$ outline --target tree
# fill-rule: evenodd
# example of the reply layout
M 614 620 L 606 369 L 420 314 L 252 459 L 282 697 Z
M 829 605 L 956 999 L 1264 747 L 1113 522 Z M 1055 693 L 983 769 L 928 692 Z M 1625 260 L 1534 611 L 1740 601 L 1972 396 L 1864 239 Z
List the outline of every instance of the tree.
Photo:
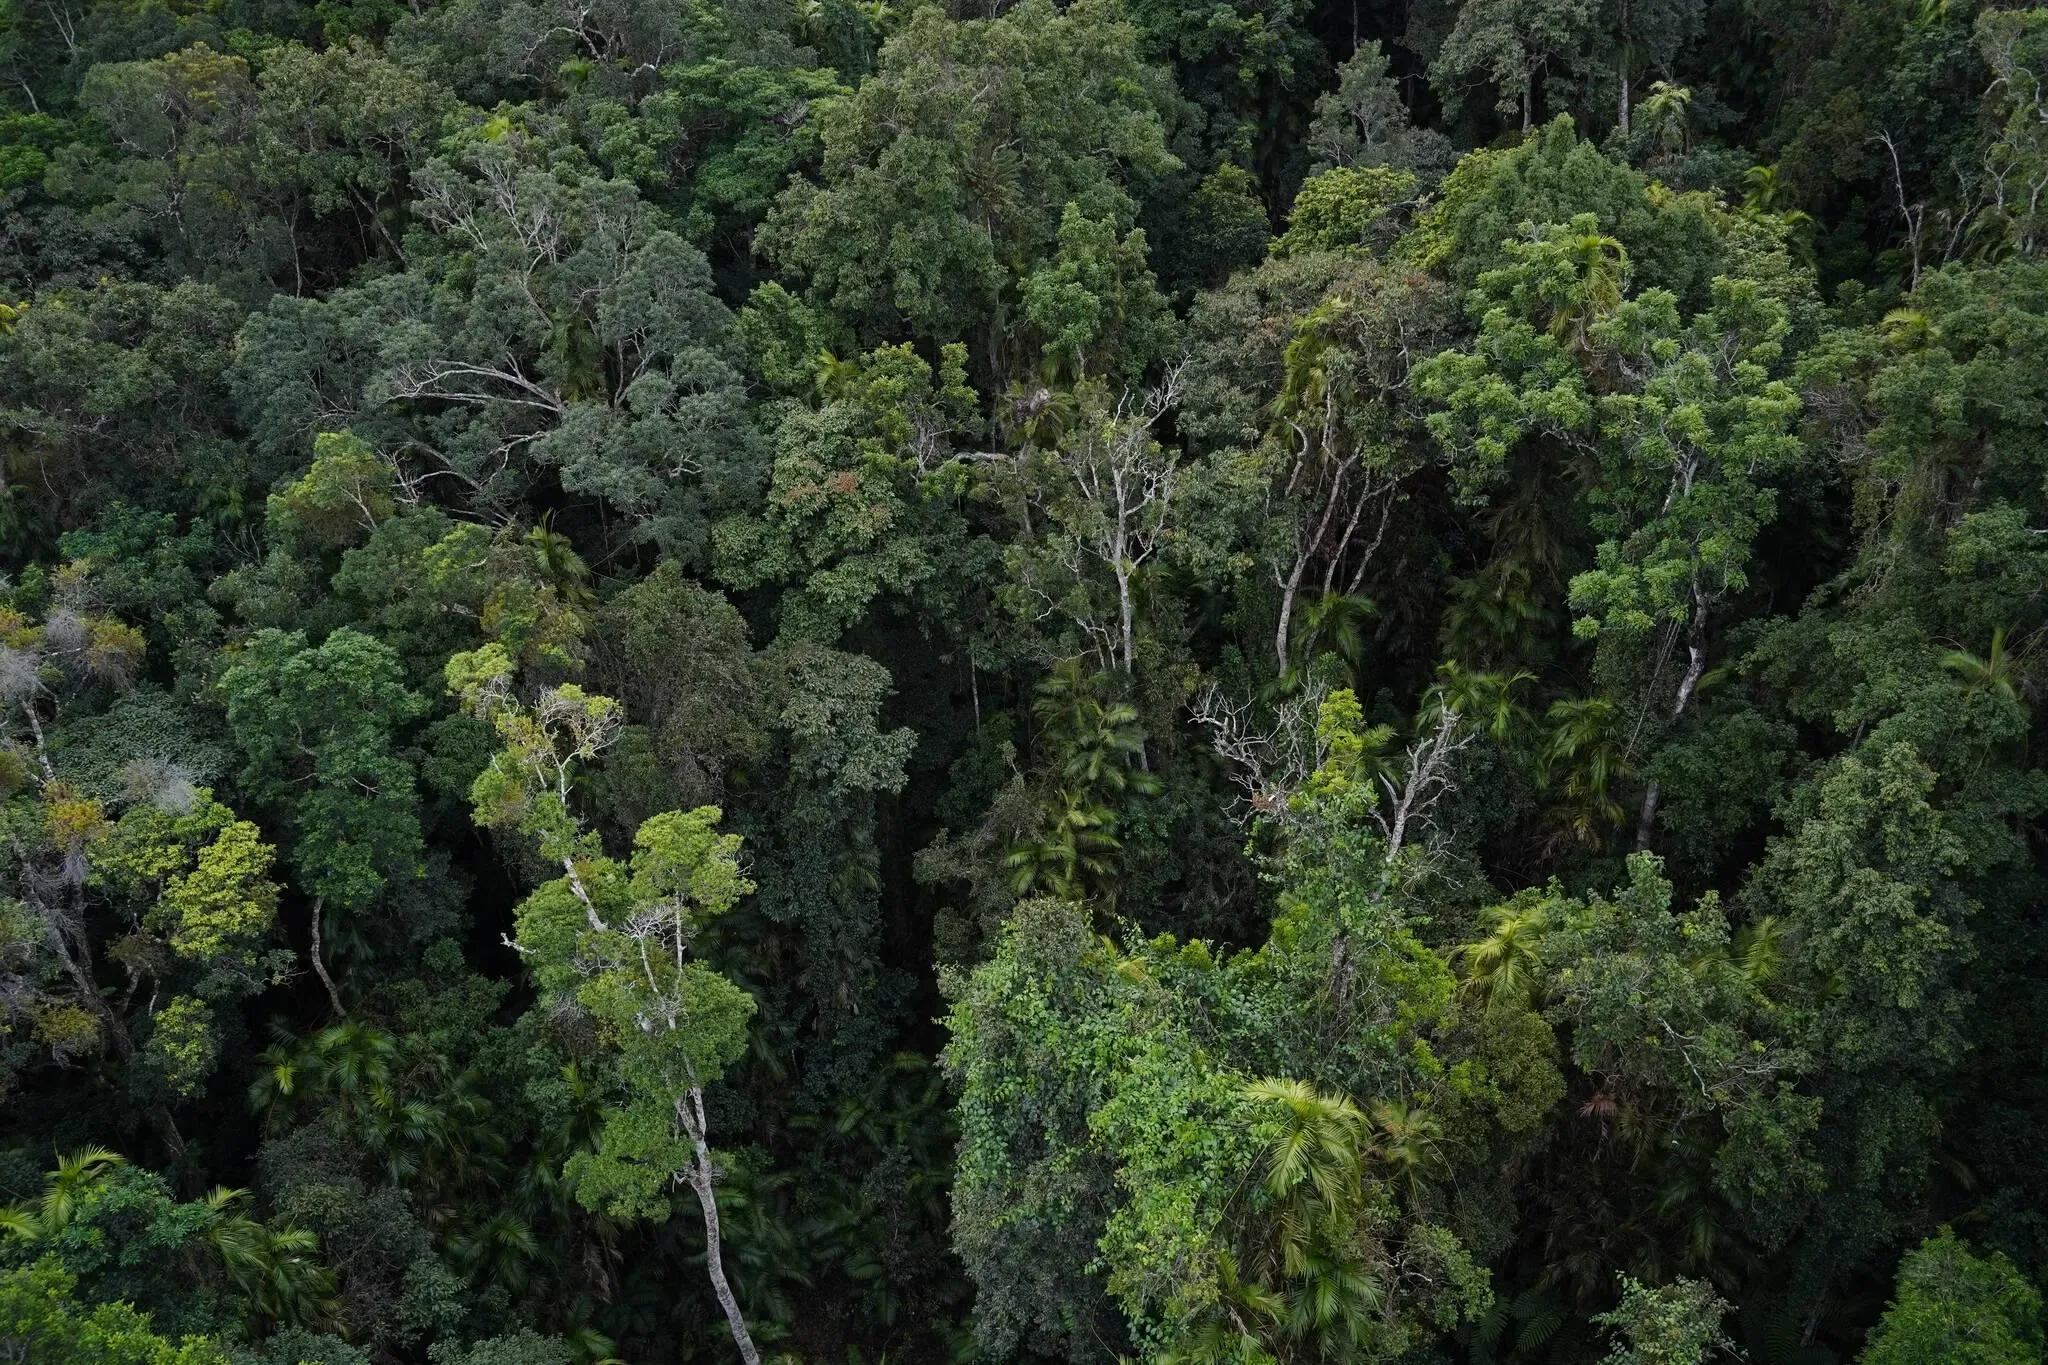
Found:
M 807 280 L 811 297 L 869 342 L 911 336 L 935 342 L 968 341 L 981 368 L 1001 382 L 1018 371 L 1008 336 L 1023 276 L 1053 257 L 1068 204 L 1088 221 L 1113 223 L 1121 236 L 1135 217 L 1129 180 L 1174 169 L 1137 55 L 1137 33 L 1108 6 L 1086 2 L 1061 11 L 1040 0 L 1028 0 L 995 19 L 954 22 L 937 11 L 918 12 L 884 48 L 878 73 L 826 115 L 821 183 L 798 182 L 787 191 L 763 233 L 765 250 Z
M 241 779 L 250 796 L 280 814 L 293 836 L 287 850 L 301 890 L 312 897 L 310 958 L 337 1015 L 347 1013 L 322 956 L 322 913 L 329 906 L 353 918 L 385 894 L 389 885 L 420 876 L 423 845 L 413 771 L 394 751 L 394 731 L 425 712 L 425 702 L 405 688 L 398 658 L 386 645 L 352 630 L 341 628 L 313 647 L 301 632 L 258 632 L 222 677 L 230 728 L 246 760 Z
M 665 225 L 631 185 L 588 169 L 556 176 L 548 168 L 557 131 L 543 119 L 537 126 L 475 127 L 415 173 L 413 213 L 425 228 L 404 270 L 316 299 L 278 299 L 253 320 L 233 381 L 262 448 L 297 452 L 317 432 L 347 428 L 405 468 L 407 478 L 494 513 L 515 505 L 550 474 L 568 492 L 595 498 L 626 522 L 628 542 L 650 542 L 687 558 L 704 555 L 709 518 L 756 486 L 757 460 L 733 360 L 730 313 L 713 295 L 704 256 Z
M 2001 1252 L 1979 1257 L 1950 1229 L 1944 1228 L 1905 1257 L 1899 1269 L 1897 1292 L 1859 1359 L 1866 1365 L 1917 1365 L 1921 1362 L 1952 1361 L 1962 1365 L 2000 1365 L 2041 1360 L 2043 1349 L 2040 1294 Z
M 61 606 L 36 624 L 11 609 L 0 609 L 0 678 L 11 713 L 0 738 L 0 817 L 9 856 L 0 869 L 0 915 L 6 923 L 7 1014 L 14 1031 L 3 1054 L 9 1084 L 31 1067 L 105 1059 L 138 1082 L 147 1109 L 174 1148 L 183 1146 L 164 1100 L 190 1098 L 212 1068 L 219 1044 L 212 1005 L 237 1001 L 270 985 L 282 965 L 269 947 L 280 892 L 270 875 L 275 853 L 257 831 L 166 759 L 148 752 L 119 752 L 100 796 L 90 793 L 60 768 L 64 734 L 78 721 L 127 685 L 144 647 L 140 633 L 116 620 Z M 120 996 L 101 988 L 100 973 L 118 965 L 127 981 Z M 83 594 L 87 575 L 74 571 L 70 591 Z
M 1106 1274 L 1101 1286 L 1124 1311 L 1131 1337 L 1159 1356 L 1224 1360 L 1251 1348 L 1284 1360 L 1355 1352 L 1396 1355 L 1434 1320 L 1448 1326 L 1486 1307 L 1485 1277 L 1450 1233 L 1428 1221 L 1438 1134 L 1414 1043 L 1450 1002 L 1446 967 L 1418 941 L 1400 897 L 1401 872 L 1422 860 L 1421 839 L 1404 853 L 1384 835 L 1355 700 L 1338 692 L 1323 707 L 1327 757 L 1290 802 L 1282 850 L 1270 866 L 1280 909 L 1262 947 L 1235 954 L 1169 936 L 1119 945 L 1092 935 L 1078 906 L 1026 901 L 989 960 L 962 984 L 949 1019 L 948 1064 L 963 1081 L 965 1127 L 955 1194 L 958 1235 L 995 1304 L 991 1326 L 1014 1341 L 1050 1283 L 1035 1261 L 1092 1237 Z M 1084 1165 L 1064 1154 L 1083 1130 L 1095 1136 Z M 1375 1097 L 1370 1121 L 1351 1095 Z
M 1412 414 L 1401 401 L 1408 384 L 1408 359 L 1418 337 L 1430 334 L 1439 300 L 1430 286 L 1361 261 L 1336 280 L 1325 297 L 1284 324 L 1288 328 L 1262 437 L 1254 447 L 1232 457 L 1237 475 L 1265 504 L 1254 544 L 1278 594 L 1273 644 L 1276 666 L 1283 674 L 1296 665 L 1289 646 L 1298 605 L 1305 592 L 1356 597 L 1365 586 L 1407 477 L 1420 465 Z
M 1345 167 L 1368 168 L 1382 166 L 1428 173 L 1445 169 L 1453 159 L 1452 149 L 1440 133 L 1415 127 L 1389 68 L 1389 58 L 1378 41 L 1361 43 L 1338 69 L 1338 87 L 1318 98 L 1306 141 L 1314 173 Z
M 1026 448 L 1017 475 L 1045 530 L 1012 550 L 1015 610 L 1027 620 L 1058 616 L 1070 620 L 1103 669 L 1132 674 L 1138 663 L 1140 579 L 1173 538 L 1181 471 L 1178 451 L 1159 441 L 1156 431 L 1180 397 L 1180 371 L 1176 366 L 1158 387 L 1112 396 L 1097 386 L 1085 392 L 1079 422 L 1050 449 Z
M 108 502 L 123 500 L 141 508 L 154 505 L 146 485 L 165 490 L 188 476 L 222 487 L 240 486 L 248 468 L 217 420 L 232 408 L 224 383 L 240 309 L 212 286 L 188 280 L 167 288 L 110 279 L 89 287 L 51 287 L 17 311 L 0 333 L 8 449 L 0 474 L 7 481 L 0 516 L 6 518 L 9 563 L 35 544 L 50 550 L 57 533 L 79 527 Z
M 1589 0 L 1465 0 L 1458 8 L 1456 22 L 1430 67 L 1431 82 L 1447 102 L 1457 99 L 1478 76 L 1489 79 L 1496 90 L 1498 113 L 1511 116 L 1519 106 L 1523 133 L 1532 130 L 1538 82 L 1552 64 L 1569 65 L 1584 52 L 1598 17 L 1598 7 Z
M 30 1267 L 0 1271 L 0 1349 L 19 1359 L 90 1362 L 94 1365 L 227 1365 L 227 1357 L 216 1342 L 192 1337 L 176 1344 L 151 1332 L 149 1320 L 124 1304 L 85 1306 L 72 1297 L 74 1279 L 46 1260 Z
M 777 422 L 768 499 L 760 509 L 726 519 L 713 528 L 714 562 L 722 580 L 741 591 L 782 582 L 780 631 L 789 638 L 833 644 L 880 608 L 909 606 L 959 632 L 971 629 L 961 608 L 994 549 L 972 537 L 960 506 L 967 476 L 955 449 L 980 426 L 965 374 L 965 347 L 946 346 L 936 371 L 908 345 L 881 348 L 843 364 L 820 408 L 788 403 Z
M 1594 526 L 1603 535 L 1592 569 L 1573 578 L 1574 634 L 1656 658 L 1644 686 L 1657 688 L 1664 659 L 1682 637 L 1687 652 L 1666 712 L 1672 725 L 1688 716 L 1707 666 L 1711 609 L 1747 584 L 1746 570 L 1757 534 L 1776 509 L 1770 480 L 1795 470 L 1803 450 L 1790 428 L 1800 405 L 1790 385 L 1773 375 L 1789 325 L 1786 308 L 1751 281 L 1716 280 L 1712 307 L 1685 324 L 1670 293 L 1655 289 L 1625 300 L 1628 256 L 1589 214 L 1565 228 L 1547 227 L 1509 248 L 1516 264 L 1480 277 L 1482 295 L 1498 301 L 1486 314 L 1476 354 L 1443 356 L 1426 366 L 1421 383 L 1450 407 L 1431 418 L 1432 430 L 1480 476 L 1505 461 L 1511 444 L 1532 427 L 1590 446 L 1602 464 Z M 1637 848 L 1648 848 L 1661 789 L 1653 778 L 1646 786 L 1637 827 Z
M 532 837 L 541 856 L 565 872 L 521 903 L 516 944 L 531 966 L 544 995 L 543 1006 L 587 1013 L 611 1038 L 623 1105 L 608 1116 L 596 1152 L 573 1156 L 563 1172 L 583 1202 L 619 1215 L 666 1217 L 670 1184 L 687 1183 L 699 1202 L 705 1228 L 707 1273 L 745 1365 L 759 1365 L 758 1351 L 726 1278 L 703 1089 L 743 1053 L 752 997 L 688 953 L 701 927 L 755 888 L 739 873 L 737 836 L 716 834 L 717 809 L 662 813 L 641 823 L 628 865 L 607 858 L 570 803 L 575 768 L 596 758 L 617 735 L 618 703 L 565 682 L 527 706 L 516 699 L 513 662 L 501 647 L 492 645 L 449 660 L 448 682 L 467 712 L 490 723 L 505 746 L 471 788 L 479 824 Z
M 1623 1276 L 1621 1305 L 1596 1319 L 1623 1339 L 1605 1359 L 1611 1365 L 1704 1365 L 1714 1358 L 1734 1354 L 1736 1347 L 1721 1325 L 1730 1307 L 1703 1281 L 1683 1279 L 1652 1289 Z
M 248 1192 L 218 1187 L 197 1201 L 179 1202 L 162 1179 L 135 1168 L 113 1152 L 95 1148 L 60 1154 L 38 1200 L 0 1210 L 0 1230 L 8 1239 L 0 1256 L 16 1265 L 57 1269 L 78 1283 L 83 1298 L 145 1307 L 152 1318 L 191 1335 L 259 1334 L 280 1326 L 304 1327 L 325 1321 L 332 1307 L 333 1272 L 321 1259 L 316 1237 L 300 1227 L 274 1228 L 236 1211 Z

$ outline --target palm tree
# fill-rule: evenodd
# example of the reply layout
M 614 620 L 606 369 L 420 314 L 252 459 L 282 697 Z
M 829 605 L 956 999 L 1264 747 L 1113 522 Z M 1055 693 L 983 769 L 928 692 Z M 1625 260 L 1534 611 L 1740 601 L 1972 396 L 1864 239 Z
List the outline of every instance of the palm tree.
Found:
M 1245 1088 L 1246 1098 L 1278 1105 L 1283 1111 L 1280 1131 L 1268 1148 L 1264 1186 L 1269 1196 L 1294 1217 L 1283 1217 L 1283 1246 L 1298 1247 L 1301 1243 L 1301 1213 L 1308 1208 L 1350 1208 L 1359 1202 L 1358 1186 L 1362 1176 L 1361 1144 L 1369 1129 L 1365 1116 L 1347 1096 L 1318 1092 L 1305 1082 L 1289 1078 L 1259 1080 Z
M 1551 334 L 1582 355 L 1590 351 L 1590 328 L 1620 307 L 1629 273 L 1628 255 L 1620 240 L 1586 227 L 1592 221 L 1588 216 L 1558 239 L 1574 272 L 1570 286 L 1552 299 L 1553 310 L 1549 325 Z
M 1552 926 L 1549 901 L 1528 893 L 1482 912 L 1489 929 L 1486 937 L 1455 949 L 1455 956 L 1463 972 L 1462 989 L 1483 999 L 1487 1011 L 1534 1005 L 1541 994 L 1546 937 Z
M 527 532 L 526 542 L 532 549 L 543 578 L 554 587 L 562 600 L 572 605 L 585 607 L 595 604 L 596 597 L 589 587 L 590 570 L 567 536 L 554 531 L 551 515 Z
M 126 1164 L 125 1158 L 107 1148 L 92 1146 L 59 1155 L 56 1167 L 45 1175 L 45 1191 L 34 1205 L 15 1205 L 0 1210 L 0 1234 L 31 1242 L 42 1240 L 64 1230 L 76 1215 L 81 1196 L 98 1185 L 117 1168 Z
M 1455 659 L 1485 664 L 1528 657 L 1548 613 L 1542 595 L 1534 589 L 1529 569 L 1516 563 L 1456 580 L 1447 588 L 1441 639 L 1446 651 Z
M 279 1041 L 260 1055 L 263 1066 L 250 1088 L 250 1101 L 273 1125 L 300 1113 L 322 1112 L 338 1123 L 383 1170 L 385 1178 L 408 1189 L 427 1227 L 442 1233 L 464 1217 L 460 1207 L 465 1191 L 496 1183 L 507 1147 L 472 1071 L 459 1071 L 423 1038 L 400 1039 L 373 1025 L 346 1019 L 301 1041 L 280 1031 Z
M 1565 838 L 1586 847 L 1597 847 L 1604 835 L 1625 817 L 1621 805 L 1611 796 L 1610 785 L 1626 771 L 1620 750 L 1617 710 L 1612 702 L 1603 698 L 1561 699 L 1550 706 L 1545 717 L 1551 733 L 1539 762 L 1538 781 L 1544 788 L 1561 787 L 1563 800 L 1552 811 Z
M 1266 1343 L 1269 1355 L 1290 1344 L 1303 1355 L 1349 1357 L 1368 1334 L 1372 1320 L 1386 1304 L 1385 1255 L 1373 1236 L 1364 1176 L 1371 1125 L 1349 1096 L 1319 1092 L 1303 1081 L 1282 1078 L 1263 1080 L 1245 1087 L 1246 1098 L 1280 1107 L 1279 1130 L 1267 1150 L 1262 1190 L 1269 1213 L 1251 1228 L 1249 1265 L 1260 1274 L 1265 1293 L 1254 1301 L 1279 1305 L 1275 1324 L 1282 1340 Z
M 1369 1153 L 1373 1161 L 1387 1170 L 1393 1183 L 1400 1189 L 1411 1212 L 1421 1209 L 1427 1197 L 1428 1185 L 1443 1174 L 1444 1163 L 1440 1148 L 1443 1131 L 1441 1123 L 1423 1104 L 1397 1099 L 1375 1104 L 1372 1116 L 1376 1134 Z
M 1942 667 L 1957 675 L 1963 682 L 1967 693 L 1985 692 L 2007 702 L 2018 702 L 2026 679 L 2021 662 L 2007 647 L 2005 628 L 1994 628 L 1987 654 L 1981 657 L 1960 649 L 1945 654 L 1941 661 Z
M 1116 832 L 1116 813 L 1090 801 L 1086 793 L 1063 787 L 1056 793 L 1040 834 L 1017 844 L 1003 861 L 1011 872 L 1013 889 L 1020 895 L 1038 893 L 1076 900 L 1108 884 L 1116 872 L 1112 857 L 1122 846 Z
M 1291 665 L 1278 681 L 1276 690 L 1291 694 L 1299 689 L 1319 653 L 1331 653 L 1343 660 L 1354 683 L 1363 674 L 1367 637 L 1364 625 L 1378 612 L 1375 602 L 1361 595 L 1332 592 L 1316 596 L 1302 611 L 1300 632 L 1293 637 Z
M 1692 89 L 1664 81 L 1656 81 L 1639 107 L 1638 113 L 1657 147 L 1667 156 L 1683 154 L 1689 142 L 1689 120 L 1693 97 Z
M 1497 742 L 1504 742 L 1518 721 L 1526 720 L 1529 713 L 1514 700 L 1515 688 L 1534 679 L 1534 675 L 1522 670 L 1510 675 L 1496 672 L 1468 671 L 1454 659 L 1437 666 L 1438 681 L 1425 697 L 1421 715 L 1427 724 L 1453 711 L 1467 724 L 1483 730 Z
M 275 1230 L 238 1212 L 236 1207 L 248 1198 L 248 1191 L 216 1187 L 203 1201 L 209 1216 L 206 1239 L 220 1257 L 224 1271 L 242 1299 L 243 1312 L 265 1326 L 314 1327 L 330 1316 L 334 1308 L 334 1273 L 317 1259 L 317 1237 L 306 1229 Z
M 1180 1336 L 1162 1353 L 1159 1365 L 1233 1365 L 1237 1362 L 1259 1360 L 1268 1354 L 1261 1338 L 1286 1314 L 1287 1306 L 1281 1297 L 1257 1282 L 1244 1279 L 1235 1257 L 1225 1250 L 1216 1255 L 1217 1300 L 1192 1323 L 1184 1326 Z
M 1093 793 L 1118 796 L 1128 789 L 1147 793 L 1158 790 L 1157 779 L 1141 768 L 1144 756 L 1144 733 L 1135 707 L 1125 702 L 1108 700 L 1104 695 L 1110 681 L 1103 674 L 1090 672 L 1078 658 L 1069 658 L 1056 665 L 1038 686 L 1032 707 L 1047 747 L 1058 756 L 1062 777 Z

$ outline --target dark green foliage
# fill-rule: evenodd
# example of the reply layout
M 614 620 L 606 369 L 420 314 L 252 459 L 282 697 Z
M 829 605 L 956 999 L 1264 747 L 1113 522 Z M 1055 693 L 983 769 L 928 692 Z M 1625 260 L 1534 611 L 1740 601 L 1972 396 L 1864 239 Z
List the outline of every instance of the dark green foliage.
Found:
M 0 1 L 0 1360 L 127 1365 L 959 1364 L 1372 1365 L 2040 1362 L 2048 1245 L 2048 769 L 2048 89 L 2048 10 L 1967 0 L 1422 0 L 1396 8 L 1277 0 L 436 0 Z

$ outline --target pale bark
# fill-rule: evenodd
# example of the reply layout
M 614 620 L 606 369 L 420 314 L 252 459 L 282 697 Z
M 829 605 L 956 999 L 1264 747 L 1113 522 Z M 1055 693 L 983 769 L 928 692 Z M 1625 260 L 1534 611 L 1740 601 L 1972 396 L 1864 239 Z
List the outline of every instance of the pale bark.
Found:
M 1694 587 L 1695 606 L 1689 630 L 1687 667 L 1681 679 L 1671 714 L 1674 724 L 1685 715 L 1693 699 L 1706 662 L 1706 603 L 1703 595 Z M 1661 796 L 1660 785 L 1653 779 L 1647 783 L 1637 825 L 1636 846 L 1639 852 L 1648 849 Z
M 706 1139 L 706 1127 L 701 1089 L 693 1083 L 676 1105 L 677 1119 L 692 1143 L 693 1159 L 684 1176 L 698 1198 L 704 1220 L 707 1248 L 707 1269 L 716 1298 L 721 1306 L 744 1365 L 760 1365 L 760 1356 L 725 1274 L 722 1262 L 722 1238 L 713 1182 L 714 1167 Z
M 317 976 L 324 986 L 336 1015 L 342 1017 L 348 1016 L 336 986 L 325 964 L 322 942 L 322 917 L 324 906 L 324 897 L 316 897 L 312 907 L 310 921 L 310 959 Z

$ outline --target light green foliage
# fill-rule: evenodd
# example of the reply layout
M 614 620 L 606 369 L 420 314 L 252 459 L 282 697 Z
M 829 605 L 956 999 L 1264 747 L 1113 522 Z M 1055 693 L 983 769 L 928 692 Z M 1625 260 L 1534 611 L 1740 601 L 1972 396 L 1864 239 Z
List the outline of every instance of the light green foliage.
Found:
M 18 1356 L 60 1365 L 226 1365 L 227 1357 L 216 1342 L 193 1338 L 175 1343 L 152 1333 L 148 1318 L 121 1304 L 86 1306 L 72 1297 L 74 1278 L 47 1260 L 28 1267 L 0 1271 L 0 1348 Z
M 1652 1289 L 1624 1276 L 1621 1305 L 1596 1319 L 1621 1339 L 1605 1359 L 1608 1365 L 1703 1365 L 1735 1355 L 1735 1344 L 1722 1327 L 1730 1306 L 1704 1281 L 1682 1279 Z
M 179 1201 L 165 1181 L 100 1147 L 60 1154 L 36 1201 L 4 1209 L 5 1242 L 0 1244 L 0 1265 L 56 1267 L 76 1279 L 85 1300 L 140 1309 L 169 1333 L 232 1337 L 280 1324 L 303 1325 L 330 1313 L 333 1274 L 320 1259 L 313 1234 L 300 1229 L 271 1227 L 238 1211 L 248 1192 L 217 1188 L 200 1200 Z
M 273 533 L 302 536 L 316 546 L 340 548 L 355 544 L 395 512 L 391 469 L 365 444 L 348 433 L 321 433 L 314 438 L 314 461 L 307 473 L 281 495 L 273 495 L 269 516 Z
M 506 650 L 511 661 L 557 675 L 577 673 L 586 650 L 583 638 L 591 598 L 588 567 L 565 537 L 541 525 L 521 533 L 513 526 L 493 533 L 475 524 L 460 524 L 421 552 L 419 565 L 426 599 L 414 609 L 473 616 L 481 636 Z
M 172 1095 L 182 1099 L 192 1097 L 215 1068 L 219 1051 L 212 1010 L 202 1001 L 186 996 L 176 996 L 153 1017 L 148 1049 L 151 1059 L 163 1074 L 165 1086 Z
M 1758 532 L 1776 511 L 1771 482 L 1794 474 L 1803 455 L 1790 430 L 1799 403 L 1790 386 L 1775 377 L 1787 324 L 1784 309 L 1749 283 L 1723 280 L 1714 285 L 1714 307 L 1681 329 L 1671 296 L 1648 295 L 1614 306 L 1606 331 L 1592 340 L 1613 350 L 1626 370 L 1644 376 L 1638 389 L 1603 399 L 1597 413 L 1606 457 L 1595 527 L 1610 538 L 1598 551 L 1596 569 L 1572 582 L 1572 604 L 1607 626 L 1641 631 L 1657 620 L 1680 621 L 1747 586 L 1746 565 Z M 1589 297 L 1588 311 L 1603 306 Z
M 1947 1227 L 1905 1256 L 1898 1273 L 1897 1291 L 1860 1358 L 1864 1365 L 1931 1365 L 1936 1361 L 1967 1365 L 2028 1365 L 2043 1358 L 2041 1295 L 2001 1252 L 1979 1257 Z
M 605 857 L 573 805 L 573 776 L 615 738 L 620 712 L 617 702 L 566 683 L 547 692 L 530 708 L 516 699 L 511 664 L 496 645 L 449 661 L 449 683 L 468 711 L 491 721 L 504 746 L 471 791 L 479 823 L 528 835 L 566 875 L 537 889 L 517 910 L 518 943 L 543 992 L 543 1006 L 587 1014 L 605 1044 L 623 1094 L 593 1148 L 570 1157 L 564 1175 L 582 1203 L 618 1216 L 665 1217 L 678 1173 L 701 1162 L 702 1090 L 743 1052 L 753 999 L 689 952 L 702 927 L 755 888 L 738 870 L 738 836 L 716 834 L 717 808 L 659 814 L 640 824 L 627 865 Z
M 1290 211 L 1287 230 L 1274 244 L 1275 256 L 1315 251 L 1349 251 L 1366 249 L 1372 245 L 1378 228 L 1395 208 L 1414 197 L 1418 183 L 1412 172 L 1375 166 L 1362 167 L 1342 166 L 1311 176 L 1298 193 Z
M 476 781 L 470 794 L 479 825 L 513 830 L 534 839 L 544 859 L 566 863 L 587 853 L 593 841 L 584 831 L 570 801 L 574 765 L 590 762 L 616 738 L 622 711 L 614 699 L 589 693 L 575 683 L 564 683 L 544 692 L 536 705 L 527 708 L 516 699 L 514 662 L 502 646 L 493 642 L 476 651 L 452 656 L 447 663 L 447 688 L 460 700 L 465 711 L 491 724 L 503 747 Z
M 1595 147 L 1577 136 L 1569 119 L 1559 117 L 1513 148 L 1480 150 L 1461 159 L 1403 245 L 1403 255 L 1466 286 L 1511 260 L 1509 243 L 1527 240 L 1521 225 L 1566 224 L 1579 214 L 1593 214 L 1601 231 L 1625 244 L 1639 288 L 1668 288 L 1687 308 L 1700 306 L 1709 280 L 1727 271 L 1727 249 L 1717 236 L 1713 202 L 1708 196 L 1652 194 L 1645 177 L 1601 155 Z
M 277 888 L 268 878 L 275 854 L 252 823 L 237 820 L 225 826 L 213 841 L 199 848 L 191 870 L 170 877 L 165 884 L 159 913 L 144 921 L 165 928 L 171 948 L 181 956 L 209 962 L 218 961 L 264 936 L 275 920 Z
M 93 880 L 117 898 L 141 926 L 178 956 L 203 970 L 201 994 L 218 998 L 260 989 L 274 964 L 263 951 L 275 923 L 280 888 L 270 876 L 276 853 L 252 822 L 238 820 L 205 789 L 197 789 L 185 809 L 140 803 L 129 806 L 118 819 L 98 826 L 93 849 Z M 149 954 L 138 949 L 137 967 L 149 961 Z
M 1468 352 L 1444 352 L 1421 367 L 1417 382 L 1445 408 L 1429 417 L 1430 428 L 1453 460 L 1466 498 L 1502 476 L 1512 459 L 1576 450 L 1597 461 L 1600 477 L 1588 496 L 1597 543 L 1593 567 L 1571 578 L 1574 635 L 1602 641 L 1598 660 L 1612 692 L 1630 694 L 1634 734 L 1651 736 L 1690 717 L 1711 652 L 1710 618 L 1748 585 L 1747 571 L 1759 533 L 1777 512 L 1776 483 L 1795 476 L 1806 457 L 1792 430 L 1800 399 L 1779 374 L 1789 322 L 1786 306 L 1756 281 L 1716 278 L 1710 308 L 1682 320 L 1675 294 L 1656 288 L 1629 297 L 1630 260 L 1623 243 L 1603 233 L 1595 215 L 1581 213 L 1567 226 L 1529 227 L 1506 247 L 1511 263 L 1480 275 L 1467 307 L 1481 318 L 1479 337 Z M 1648 847 L 1662 790 L 1654 780 L 1646 785 L 1637 827 L 1638 847 Z M 1584 828 L 1604 818 L 1582 802 L 1573 822 Z M 1682 637 L 1685 661 L 1665 672 Z

